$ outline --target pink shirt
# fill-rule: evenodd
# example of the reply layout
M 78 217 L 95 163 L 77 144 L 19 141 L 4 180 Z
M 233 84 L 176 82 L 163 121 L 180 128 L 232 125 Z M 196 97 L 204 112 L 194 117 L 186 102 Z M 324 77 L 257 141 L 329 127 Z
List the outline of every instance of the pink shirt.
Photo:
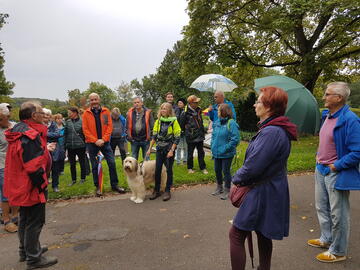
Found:
M 317 155 L 317 161 L 318 163 L 326 165 L 334 163 L 337 159 L 336 147 L 335 146 L 333 135 L 333 131 L 337 121 L 337 118 L 326 118 L 321 128 L 319 135 L 319 145 Z

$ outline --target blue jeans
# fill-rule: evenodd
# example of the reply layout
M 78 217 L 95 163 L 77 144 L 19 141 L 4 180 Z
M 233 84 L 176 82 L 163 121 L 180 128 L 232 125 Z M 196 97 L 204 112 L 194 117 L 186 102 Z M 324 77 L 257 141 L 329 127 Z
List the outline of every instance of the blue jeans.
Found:
M 231 174 L 230 170 L 233 157 L 229 158 L 214 158 L 214 167 L 216 175 L 217 184 L 219 185 L 223 185 L 223 179 L 225 183 L 225 188 L 229 188 L 230 190 L 231 182 Z
M 181 135 L 179 143 L 177 146 L 176 155 L 176 161 L 178 164 L 182 161 L 187 161 L 187 146 L 186 137 Z
M 142 150 L 143 161 L 144 160 L 145 160 L 146 153 L 148 149 L 150 142 L 148 141 L 134 141 L 130 143 L 132 144 L 131 145 L 132 157 L 138 160 L 139 153 L 140 147 Z
M 98 179 L 98 164 L 97 156 L 99 152 L 99 151 L 103 154 L 105 159 L 106 159 L 109 170 L 110 179 L 111 187 L 115 187 L 118 186 L 118 178 L 116 170 L 115 161 L 114 155 L 109 142 L 105 142 L 105 144 L 101 147 L 96 146 L 94 143 L 87 143 L 87 149 L 89 153 L 93 176 L 94 185 L 97 187 L 99 186 Z
M 0 200 L 1 198 L 0 202 L 7 202 L 8 200 L 4 195 L 3 191 L 4 181 L 4 168 L 3 168 L 1 169 L 0 170 Z
M 326 243 L 330 243 L 329 252 L 334 255 L 343 256 L 347 253 L 350 229 L 350 217 L 349 190 L 336 190 L 334 187 L 338 173 L 331 171 L 328 175 L 324 176 L 316 169 L 315 172 L 315 205 L 317 212 L 321 232 L 320 241 Z

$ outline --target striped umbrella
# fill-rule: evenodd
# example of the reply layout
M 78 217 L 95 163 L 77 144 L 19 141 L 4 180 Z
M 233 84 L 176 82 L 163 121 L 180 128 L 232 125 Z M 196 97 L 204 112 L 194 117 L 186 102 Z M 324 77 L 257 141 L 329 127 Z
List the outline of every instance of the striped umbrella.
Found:
M 99 152 L 97 156 L 98 164 L 98 182 L 100 190 L 101 194 L 103 190 L 103 176 L 102 161 L 104 157 L 100 152 Z

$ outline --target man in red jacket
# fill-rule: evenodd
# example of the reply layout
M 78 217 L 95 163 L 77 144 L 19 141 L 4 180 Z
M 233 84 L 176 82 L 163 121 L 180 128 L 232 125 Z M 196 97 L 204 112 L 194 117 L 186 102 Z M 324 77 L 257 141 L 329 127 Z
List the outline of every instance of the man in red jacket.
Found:
M 21 105 L 19 113 L 20 122 L 16 124 L 13 128 L 6 131 L 5 135 L 9 144 L 5 164 L 4 192 L 11 206 L 20 206 L 20 219 L 18 231 L 20 244 L 19 249 L 20 261 L 27 261 L 27 269 L 34 269 L 47 267 L 57 263 L 56 257 L 46 257 L 41 254 L 47 251 L 47 247 L 40 247 L 39 237 L 43 226 L 45 222 L 45 205 L 47 198 L 47 184 L 48 186 L 47 174 L 51 167 L 51 159 L 49 154 L 48 147 L 55 147 L 51 144 L 47 147 L 47 128 L 43 123 L 43 111 L 40 105 L 30 102 L 26 102 Z

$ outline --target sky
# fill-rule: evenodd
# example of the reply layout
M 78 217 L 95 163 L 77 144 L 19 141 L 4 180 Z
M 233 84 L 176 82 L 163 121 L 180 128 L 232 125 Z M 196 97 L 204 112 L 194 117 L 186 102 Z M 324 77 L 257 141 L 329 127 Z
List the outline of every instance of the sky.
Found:
M 129 83 L 133 79 L 139 79 L 155 72 L 160 65 L 168 49 L 172 49 L 176 41 L 182 39 L 181 30 L 189 21 L 185 10 L 187 6 L 186 0 L 30 0 L 0 0 L 1 13 L 10 14 L 7 23 L 0 31 L 0 42 L 5 54 L 5 75 L 8 80 L 16 83 L 12 97 L 32 97 L 67 100 L 67 91 L 77 88 L 83 91 L 87 89 L 90 82 L 94 81 L 102 83 L 113 89 L 120 85 L 122 81 Z

